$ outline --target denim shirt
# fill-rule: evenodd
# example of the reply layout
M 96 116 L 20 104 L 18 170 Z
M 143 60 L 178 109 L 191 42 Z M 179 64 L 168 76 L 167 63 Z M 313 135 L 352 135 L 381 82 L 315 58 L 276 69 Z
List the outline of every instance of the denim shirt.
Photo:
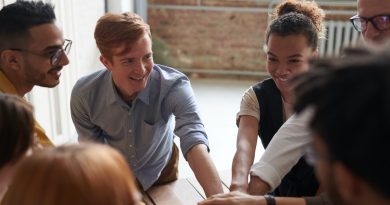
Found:
M 184 156 L 194 145 L 201 144 L 208 146 L 208 141 L 203 124 L 200 118 L 193 90 L 187 77 L 175 69 L 160 65 L 154 65 L 149 78 L 146 88 L 138 94 L 131 107 L 119 96 L 113 83 L 111 72 L 106 69 L 95 72 L 78 80 L 72 91 L 71 102 L 71 113 L 78 135 L 79 141 L 95 141 L 108 144 L 121 152 L 129 164 L 135 176 L 146 191 L 158 179 L 162 170 L 168 161 L 172 152 L 173 140 L 175 135 L 180 138 L 180 145 Z

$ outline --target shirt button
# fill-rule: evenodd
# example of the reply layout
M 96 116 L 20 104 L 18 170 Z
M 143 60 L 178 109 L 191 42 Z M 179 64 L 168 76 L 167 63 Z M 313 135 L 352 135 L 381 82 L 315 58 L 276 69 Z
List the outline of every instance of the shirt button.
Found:
M 132 133 L 132 130 L 130 129 L 127 131 L 130 133 Z
M 134 158 L 135 156 L 136 155 L 131 155 L 131 158 Z
M 130 144 L 129 147 L 132 148 L 134 146 Z

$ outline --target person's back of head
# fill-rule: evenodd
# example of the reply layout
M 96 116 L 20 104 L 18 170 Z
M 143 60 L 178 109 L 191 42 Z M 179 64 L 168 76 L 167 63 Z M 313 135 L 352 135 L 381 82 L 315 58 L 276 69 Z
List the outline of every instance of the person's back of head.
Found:
M 365 50 L 361 51 L 356 50 L 344 59 L 332 60 L 327 59 L 315 62 L 311 71 L 297 79 L 298 84 L 296 88 L 297 98 L 295 109 L 299 112 L 306 108 L 313 108 L 314 112 L 310 124 L 316 141 L 324 142 L 328 154 L 319 153 L 318 163 L 327 164 L 332 168 L 334 177 L 329 177 L 324 184 L 332 187 L 328 190 L 336 203 L 341 199 L 344 203 L 353 204 L 366 204 L 362 196 L 366 197 L 368 192 L 372 192 L 385 199 L 390 200 L 389 176 L 390 168 L 387 164 L 390 153 L 388 146 L 390 142 L 390 122 L 388 118 L 390 114 L 390 50 L 375 53 Z M 347 175 L 340 175 L 340 166 L 349 171 L 342 173 L 351 173 Z M 320 169 L 318 173 L 323 175 L 326 171 Z M 353 179 L 354 183 L 347 183 L 347 179 Z M 373 200 L 367 204 L 376 204 Z M 369 188 L 361 189 L 362 185 Z
M 134 179 L 126 162 L 122 156 L 114 149 L 104 145 L 92 144 L 83 144 L 81 145 L 67 145 L 38 152 L 23 160 L 15 173 L 14 178 L 3 201 L 3 205 L 9 205 L 13 204 L 24 205 L 50 205 L 54 204 L 61 205 L 105 205 L 109 204 L 122 205 L 131 205 L 139 203 L 140 197 L 134 182 Z
M 26 43 L 28 39 L 29 29 L 36 26 L 48 23 L 53 23 L 56 19 L 54 11 L 54 7 L 48 3 L 44 3 L 40 1 L 36 2 L 32 1 L 15 1 L 17 2 L 4 6 L 0 11 L 0 53 L 5 49 L 16 47 L 19 47 Z
M 276 17 L 271 23 L 268 28 L 266 32 L 266 43 L 267 43 L 271 34 L 275 34 L 283 37 L 291 35 L 297 35 L 302 34 L 306 37 L 308 45 L 312 47 L 315 51 L 318 46 L 318 39 L 324 36 L 324 28 L 323 21 L 325 14 L 323 10 L 318 7 L 314 1 L 298 0 L 286 0 L 279 4 L 278 4 L 273 15 Z
M 129 12 L 120 14 L 112 13 L 108 13 L 101 17 L 98 21 L 95 30 L 94 35 L 96 42 L 97 46 L 100 50 L 101 54 L 107 58 L 111 58 L 114 53 L 111 53 L 112 49 L 125 45 L 124 49 L 119 53 L 124 53 L 129 51 L 134 43 L 146 34 L 148 34 L 151 38 L 150 28 L 148 24 L 144 22 L 142 18 L 138 15 L 134 13 Z
M 29 148 L 31 148 L 33 144 L 34 138 L 33 134 L 34 120 L 32 112 L 32 107 L 26 101 L 19 97 L 15 95 L 0 93 L 0 169 L 6 165 L 15 162 L 25 155 Z

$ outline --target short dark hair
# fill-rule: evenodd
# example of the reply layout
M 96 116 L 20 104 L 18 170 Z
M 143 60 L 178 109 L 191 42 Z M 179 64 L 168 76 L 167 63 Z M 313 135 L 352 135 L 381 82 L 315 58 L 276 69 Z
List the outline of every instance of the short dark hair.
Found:
M 21 44 L 25 43 L 29 35 L 28 30 L 32 27 L 48 23 L 53 23 L 56 19 L 54 11 L 54 6 L 48 3 L 44 3 L 41 1 L 36 2 L 30 1 L 18 1 L 3 7 L 0 11 L 0 52 L 7 48 L 20 46 Z
M 297 101 L 294 109 L 299 112 L 309 107 L 315 109 L 310 123 L 310 127 L 314 134 L 324 140 L 329 151 L 331 161 L 339 161 L 364 180 L 374 189 L 386 197 L 390 197 L 389 179 L 390 167 L 386 165 L 390 152 L 389 146 L 390 142 L 390 68 L 390 50 L 374 53 L 367 51 L 361 51 L 349 52 L 355 55 L 333 60 L 326 59 L 315 61 L 310 71 L 297 78 L 298 83 L 296 89 Z
M 0 94 L 0 161 L 0 169 L 7 164 L 14 162 L 21 158 L 25 154 L 28 149 L 32 147 L 33 143 L 34 123 L 34 118 L 32 112 L 32 106 L 19 96 L 1 93 Z

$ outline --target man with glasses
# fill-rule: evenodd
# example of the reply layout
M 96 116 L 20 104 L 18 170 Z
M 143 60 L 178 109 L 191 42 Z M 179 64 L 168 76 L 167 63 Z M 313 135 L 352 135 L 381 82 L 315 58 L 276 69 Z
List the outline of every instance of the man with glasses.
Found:
M 62 68 L 69 63 L 67 55 L 71 46 L 71 41 L 63 39 L 63 35 L 61 30 L 55 23 L 56 18 L 53 5 L 42 2 L 18 1 L 2 8 L 0 12 L 0 92 L 8 93 L 23 96 L 30 91 L 35 85 L 52 88 L 59 84 L 59 80 Z M 35 121 L 35 131 L 40 145 L 47 146 L 52 146 L 52 143 L 45 133 L 42 127 Z
M 358 0 L 358 15 L 354 16 L 350 19 L 354 27 L 357 31 L 361 32 L 364 40 L 369 43 L 376 44 L 382 43 L 390 38 L 390 1 L 386 0 Z

